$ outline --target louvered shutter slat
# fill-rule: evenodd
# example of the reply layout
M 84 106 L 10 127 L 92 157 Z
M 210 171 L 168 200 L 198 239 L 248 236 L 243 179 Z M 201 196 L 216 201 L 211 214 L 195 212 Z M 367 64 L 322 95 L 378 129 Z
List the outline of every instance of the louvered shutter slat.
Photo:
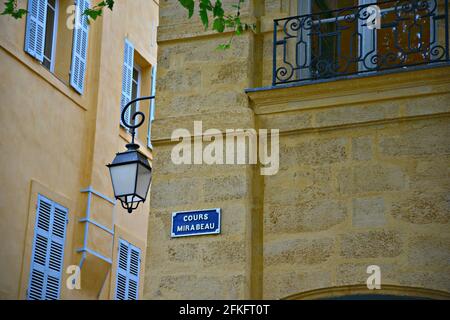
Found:
M 46 289 L 46 299 L 58 299 L 60 289 L 62 273 L 64 253 L 64 248 L 67 220 L 67 210 L 57 204 L 54 204 L 53 216 L 51 230 L 51 239 L 49 255 L 47 284 Z
M 44 51 L 45 38 L 45 34 L 47 7 L 47 0 L 28 0 L 28 9 L 26 29 L 25 44 L 25 51 L 35 58 L 41 62 L 43 61 Z
M 82 13 L 91 6 L 89 0 L 77 0 L 76 22 L 75 27 L 73 34 L 72 63 L 71 62 L 70 85 L 78 92 L 83 95 L 86 70 L 87 56 L 88 43 L 89 27 L 87 17 Z
M 132 93 L 132 83 L 134 60 L 134 47 L 132 43 L 126 39 L 124 49 L 124 59 L 122 77 L 122 84 L 121 107 L 121 114 L 123 109 L 127 103 L 131 101 Z M 130 107 L 125 114 L 125 120 L 128 124 L 130 121 Z M 122 121 L 120 125 L 123 125 Z
M 127 280 L 128 250 L 128 246 L 126 242 L 120 239 L 119 244 L 119 249 L 118 262 L 117 273 L 116 296 L 116 300 L 126 300 L 127 294 Z
M 136 247 L 130 245 L 130 254 L 128 274 L 129 279 L 128 284 L 128 300 L 137 300 L 138 298 L 139 270 L 140 272 L 140 250 Z
M 46 295 L 45 299 L 48 300 L 56 300 L 59 298 L 60 284 L 60 278 L 51 276 L 48 276 L 47 278 L 46 291 Z
M 117 272 L 116 295 L 116 300 L 138 300 L 139 284 L 140 262 L 140 249 L 121 239 L 119 239 L 119 250 Z
M 54 300 L 59 298 L 63 265 L 64 251 L 64 246 L 66 234 L 67 216 L 68 212 L 66 208 L 62 207 L 48 199 L 39 195 L 38 201 L 33 248 L 28 294 L 28 299 L 35 299 L 39 300 L 46 299 Z
M 117 288 L 116 299 L 119 300 L 125 300 L 126 296 L 126 276 L 122 275 L 123 274 L 118 274 L 117 284 Z
M 28 299 L 33 300 L 41 300 L 42 296 L 43 288 L 45 280 L 45 276 L 44 272 L 38 271 L 37 269 L 33 269 L 31 273 L 30 278 L 31 278 L 28 293 Z

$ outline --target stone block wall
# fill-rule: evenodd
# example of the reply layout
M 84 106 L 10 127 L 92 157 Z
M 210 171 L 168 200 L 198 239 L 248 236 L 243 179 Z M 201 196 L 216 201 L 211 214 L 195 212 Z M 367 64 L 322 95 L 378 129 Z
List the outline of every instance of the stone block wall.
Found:
M 187 11 L 175 1 L 161 1 L 160 6 L 159 48 L 156 111 L 156 115 L 152 131 L 154 151 L 153 176 L 151 196 L 151 207 L 149 219 L 146 289 L 145 298 L 154 299 L 184 298 L 189 299 L 241 299 L 251 296 L 252 236 L 252 215 L 254 194 L 252 186 L 254 168 L 249 165 L 175 165 L 171 159 L 171 150 L 178 143 L 171 141 L 171 134 L 175 129 L 184 128 L 190 131 L 194 139 L 194 121 L 202 121 L 203 131 L 214 128 L 224 131 L 228 128 L 255 128 L 254 114 L 248 106 L 248 99 L 243 89 L 252 86 L 254 76 L 251 71 L 252 66 L 254 37 L 251 33 L 235 38 L 231 50 L 221 51 L 216 48 L 229 40 L 230 34 L 217 35 L 209 31 L 205 32 L 196 15 L 191 20 L 187 20 Z M 218 236 L 170 238 L 171 212 L 177 211 L 208 208 L 222 208 L 222 233 Z M 241 14 L 248 16 L 252 6 L 247 1 Z M 227 9 L 235 1 L 223 1 Z
M 229 299 L 254 298 L 277 299 L 312 290 L 365 284 L 367 266 L 374 264 L 381 267 L 382 284 L 450 291 L 449 174 L 450 146 L 450 86 L 449 67 L 380 75 L 286 88 L 255 90 L 245 90 L 270 83 L 271 61 L 271 26 L 273 18 L 288 15 L 290 8 L 287 1 L 246 1 L 242 17 L 258 23 L 261 32 L 254 34 L 250 32 L 234 39 L 231 50 L 217 52 L 216 47 L 229 39 L 229 33 L 219 35 L 203 29 L 196 17 L 188 21 L 185 10 L 174 1 L 160 1 L 160 14 L 156 120 L 153 127 L 154 164 L 147 245 L 145 299 Z M 272 176 L 261 176 L 256 165 L 175 165 L 171 160 L 171 152 L 176 143 L 169 138 L 175 129 L 186 127 L 192 134 L 194 121 L 203 121 L 203 129 L 280 129 L 280 171 Z M 171 213 L 180 210 L 215 208 L 222 208 L 222 234 L 215 236 L 170 238 Z M 235 1 L 225 1 L 226 9 Z
M 449 204 L 450 170 L 450 109 L 448 67 L 392 75 L 376 76 L 363 79 L 346 80 L 279 90 L 268 90 L 249 92 L 255 112 L 268 128 L 282 127 L 280 135 L 280 171 L 276 175 L 264 177 L 264 265 L 263 298 L 276 299 L 316 289 L 366 284 L 368 265 L 380 266 L 382 284 L 450 291 L 450 208 Z M 424 94 L 424 82 L 428 84 Z

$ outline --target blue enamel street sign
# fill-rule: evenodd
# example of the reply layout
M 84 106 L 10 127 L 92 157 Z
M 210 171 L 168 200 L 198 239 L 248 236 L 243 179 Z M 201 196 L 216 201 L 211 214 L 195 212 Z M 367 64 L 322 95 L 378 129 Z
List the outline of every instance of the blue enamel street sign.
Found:
M 221 210 L 217 208 L 213 209 L 174 212 L 172 215 L 172 228 L 171 233 L 172 237 L 178 237 L 202 235 L 215 234 L 219 234 L 220 230 Z

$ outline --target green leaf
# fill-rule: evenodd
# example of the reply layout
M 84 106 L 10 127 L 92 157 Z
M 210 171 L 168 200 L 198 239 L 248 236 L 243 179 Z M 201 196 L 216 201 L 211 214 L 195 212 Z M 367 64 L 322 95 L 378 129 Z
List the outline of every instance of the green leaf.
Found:
M 217 0 L 214 7 L 213 8 L 213 16 L 216 17 L 222 18 L 224 15 L 224 11 L 222 7 L 222 4 L 220 0 Z
M 109 9 L 112 10 L 114 5 L 114 0 L 106 0 L 106 3 Z
M 194 0 L 179 0 L 180 4 L 185 8 L 187 9 L 189 13 L 188 14 L 188 18 L 191 18 L 193 16 L 195 3 L 194 4 Z
M 255 29 L 255 25 L 251 25 L 246 23 L 242 23 L 240 19 L 241 6 L 246 0 L 234 0 L 235 4 L 230 6 L 237 11 L 233 14 L 225 14 L 223 7 L 222 0 L 210 1 L 212 0 L 197 0 L 199 4 L 199 10 L 198 14 L 201 22 L 207 31 L 209 24 L 210 15 L 212 12 L 213 20 L 212 29 L 222 34 L 226 28 L 231 28 L 234 32 L 229 42 L 218 46 L 218 49 L 223 50 L 229 49 L 231 46 L 231 40 L 234 35 L 240 35 L 245 31 L 251 29 Z M 185 8 L 189 10 L 189 18 L 191 18 L 194 12 L 195 0 L 178 0 L 179 3 Z M 214 2 L 214 5 L 211 3 Z
M 28 11 L 24 9 L 17 9 L 17 2 L 14 0 L 8 0 L 8 1 L 4 3 L 5 7 L 3 11 L 0 14 L 1 15 L 11 15 L 13 18 L 18 19 L 22 18 Z
M 100 16 L 102 15 L 102 9 L 86 9 L 83 13 L 83 15 L 85 15 L 93 20 L 95 20 Z
M 222 33 L 225 29 L 225 22 L 223 18 L 216 18 L 214 21 L 213 26 L 213 30 L 215 30 L 220 33 Z
M 231 46 L 231 44 L 229 43 L 225 44 L 221 44 L 216 48 L 219 50 L 226 50 L 230 48 Z
M 28 11 L 24 9 L 20 9 L 16 10 L 16 11 L 12 13 L 12 15 L 15 19 L 19 19 L 23 17 L 24 15 L 28 13 Z
M 199 14 L 201 21 L 205 28 L 205 30 L 207 29 L 209 25 L 209 21 L 208 12 L 212 10 L 212 6 L 210 0 L 200 0 L 199 7 Z

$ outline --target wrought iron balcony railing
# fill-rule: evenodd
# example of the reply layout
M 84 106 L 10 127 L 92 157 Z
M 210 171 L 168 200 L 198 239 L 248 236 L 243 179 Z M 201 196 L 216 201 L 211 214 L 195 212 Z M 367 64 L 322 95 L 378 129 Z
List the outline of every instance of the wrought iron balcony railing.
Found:
M 371 73 L 386 69 L 407 68 L 418 65 L 449 61 L 449 37 L 448 0 L 412 0 L 382 1 L 354 0 L 356 4 L 366 3 L 366 4 L 334 10 L 315 12 L 318 2 L 326 3 L 326 1 L 301 0 L 299 4 L 299 13 L 307 13 L 297 16 L 274 20 L 273 85 L 366 73 Z

